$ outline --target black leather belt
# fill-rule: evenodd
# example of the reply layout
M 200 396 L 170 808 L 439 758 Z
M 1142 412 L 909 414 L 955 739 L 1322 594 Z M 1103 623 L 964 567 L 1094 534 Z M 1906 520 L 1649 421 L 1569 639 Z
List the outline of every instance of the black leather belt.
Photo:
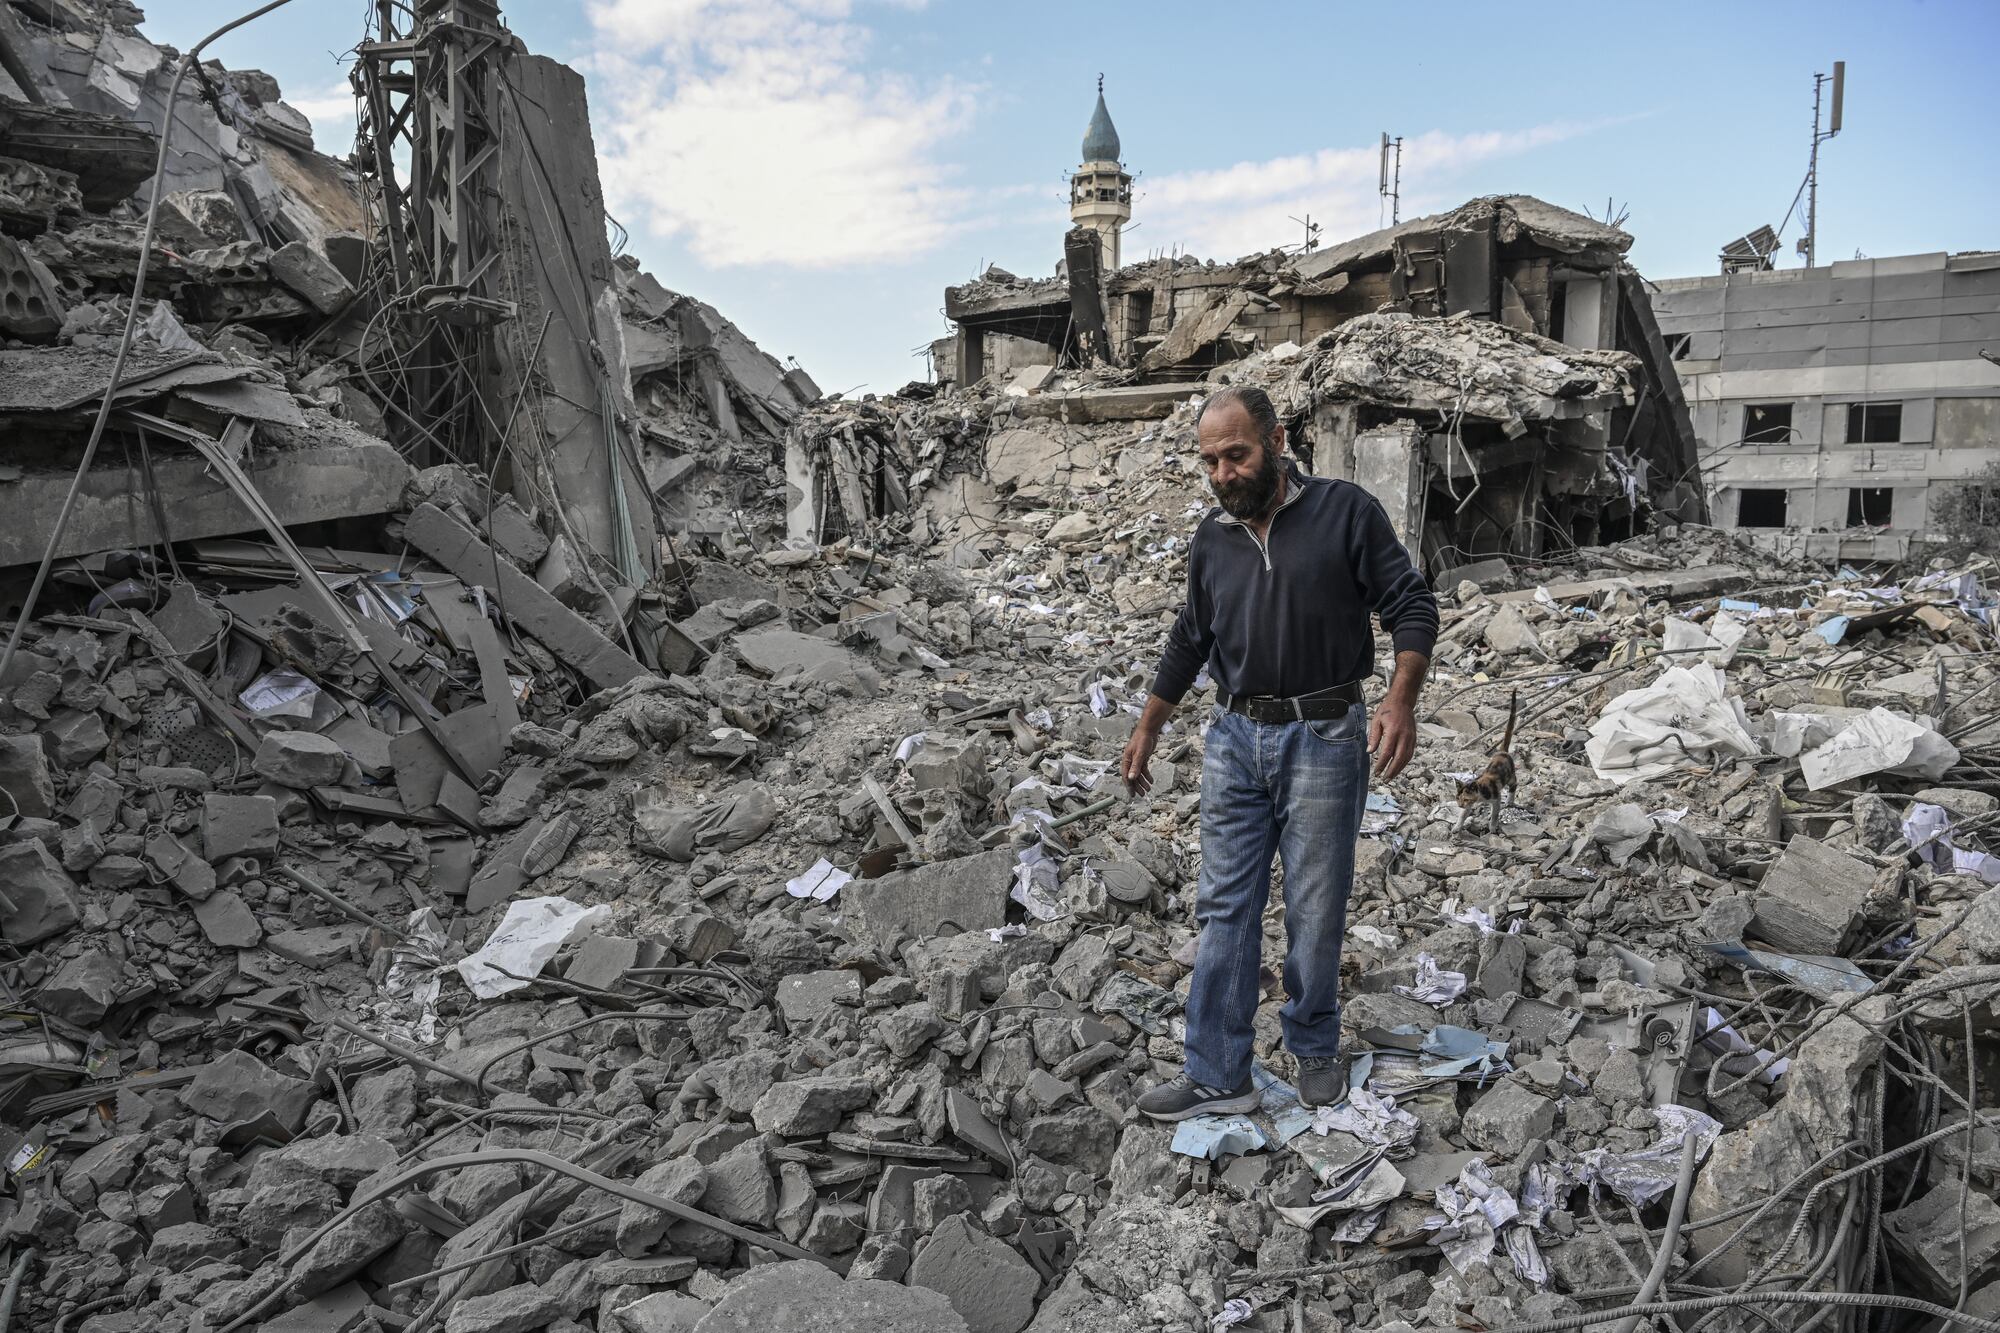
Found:
M 1344 716 L 1350 707 L 1361 705 L 1363 698 L 1360 682 L 1352 682 L 1311 694 L 1287 698 L 1271 696 L 1234 696 L 1218 691 L 1218 703 L 1226 709 L 1261 724 L 1338 719 Z

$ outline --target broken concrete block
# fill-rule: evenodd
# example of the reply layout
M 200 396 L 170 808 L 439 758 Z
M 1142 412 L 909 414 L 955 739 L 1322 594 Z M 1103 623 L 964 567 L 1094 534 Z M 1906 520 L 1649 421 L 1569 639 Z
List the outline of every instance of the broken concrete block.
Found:
M 331 738 L 307 731 L 273 731 L 263 737 L 252 764 L 253 770 L 268 780 L 281 786 L 300 790 L 338 784 L 346 770 L 348 760 L 345 750 Z
M 815 1333 L 971 1333 L 968 1325 L 941 1292 L 853 1275 L 846 1280 L 820 1263 L 800 1260 L 757 1266 L 734 1280 L 701 1327 L 704 1333 L 774 1333 L 778 1330 L 811 1329 Z
M 52 341 L 61 330 L 66 311 L 52 274 L 45 264 L 20 242 L 8 236 L 0 236 L 0 334 L 32 342 Z
M 567 536 L 559 534 L 551 541 L 534 571 L 535 582 L 547 593 L 561 603 L 576 610 L 590 610 L 599 597 L 585 574 L 587 566 L 584 558 Z
M 843 1253 L 859 1245 L 864 1235 L 865 1209 L 858 1204 L 839 1201 L 821 1200 L 799 1242 L 805 1248 L 816 1254 L 831 1256 Z
M 1876 871 L 1872 865 L 1800 834 L 1789 841 L 1778 861 L 1767 870 L 1756 895 L 1756 914 L 1749 929 L 1784 953 L 1815 955 L 1838 955 L 1860 924 Z
M 239 1242 L 227 1233 L 208 1225 L 196 1222 L 188 1222 L 165 1228 L 154 1235 L 147 1251 L 148 1260 L 169 1272 L 190 1268 L 204 1261 L 225 1258 L 241 1248 Z
M 262 939 L 262 930 L 255 915 L 241 897 L 233 891 L 223 890 L 195 903 L 193 910 L 197 922 L 209 942 L 220 948 L 252 948 Z
M 269 263 L 272 278 L 303 298 L 323 315 L 335 314 L 353 298 L 354 287 L 333 263 L 307 241 L 292 241 L 272 252 Z
M 1504 1080 L 1481 1096 L 1464 1114 L 1462 1128 L 1464 1139 L 1473 1146 L 1509 1156 L 1518 1156 L 1535 1143 L 1546 1139 L 1555 1129 L 1557 1110 L 1555 1102 L 1534 1092 L 1518 1081 Z
M 292 1289 L 302 1295 L 315 1295 L 347 1281 L 397 1244 L 411 1226 L 387 1200 L 377 1200 L 341 1222 L 298 1261 L 291 1274 Z
M 1960 1280 L 1960 1236 L 1964 1237 L 1964 1259 L 1971 1285 L 1976 1287 L 2000 1273 L 2000 1206 L 1984 1190 L 1974 1189 L 1967 1195 L 1964 1227 L 1960 1229 L 1959 1186 L 1949 1181 L 1904 1208 L 1883 1216 L 1883 1231 L 1909 1266 L 1907 1271 L 1920 1276 L 1930 1288 L 1930 1295 L 1949 1301 L 1956 1297 Z
M 847 649 L 835 641 L 782 628 L 770 628 L 740 635 L 732 644 L 748 669 L 776 680 L 801 684 L 819 684 L 870 697 L 879 689 L 880 679 Z
M 314 970 L 321 970 L 339 963 L 359 959 L 370 929 L 358 923 L 339 923 L 274 933 L 264 940 L 264 947 L 284 958 Z
M 1006 1243 L 975 1229 L 968 1217 L 961 1215 L 946 1218 L 916 1255 L 909 1274 L 909 1285 L 941 1292 L 973 1333 L 1019 1333 L 1034 1316 L 1039 1277 L 1031 1265 Z
M 930 1234 L 950 1218 L 968 1213 L 974 1205 L 971 1192 L 963 1177 L 953 1174 L 946 1174 L 917 1182 L 913 1190 L 914 1224 L 919 1233 Z
M 80 919 L 73 893 L 73 881 L 44 844 L 34 840 L 0 848 L 0 931 L 0 937 L 19 947 L 32 945 L 69 929 Z
M 491 543 L 524 568 L 536 566 L 549 551 L 550 540 L 511 497 L 501 497 L 486 516 L 486 533 Z
M 874 1084 L 863 1078 L 817 1077 L 773 1084 L 757 1101 L 750 1115 L 758 1131 L 794 1137 L 822 1134 L 835 1129 L 847 1113 L 870 1104 L 874 1098 Z
M 906 1060 L 912 1059 L 945 1029 L 930 1003 L 919 1001 L 883 1015 L 876 1022 L 876 1036 L 893 1056 Z
M 973 856 L 920 865 L 871 880 L 855 880 L 841 890 L 850 927 L 884 948 L 903 936 L 922 938 L 943 934 L 982 931 L 1003 925 L 1015 858 L 1012 848 L 1002 847 Z
M 762 1137 L 750 1139 L 721 1156 L 709 1167 L 707 1187 L 702 1197 L 703 1208 L 726 1220 L 757 1227 L 768 1227 L 776 1214 L 777 1194 L 771 1173 L 768 1147 Z
M 211 793 L 203 797 L 202 825 L 204 854 L 212 864 L 232 856 L 250 856 L 266 860 L 275 855 L 278 845 L 278 813 L 275 798 L 262 795 L 231 795 Z
M 174 887 L 189 898 L 200 901 L 214 893 L 218 881 L 215 867 L 170 833 L 162 830 L 148 839 L 145 848 L 145 856 L 159 874 L 165 876 Z
M 41 737 L 35 734 L 0 736 L 0 814 L 14 814 L 29 818 L 48 818 L 55 807 L 55 788 Z
M 635 1183 L 637 1188 L 689 1205 L 698 1203 L 708 1186 L 708 1172 L 701 1162 L 690 1156 L 680 1156 L 656 1164 L 643 1173 Z M 649 1255 L 676 1219 L 671 1213 L 627 1200 L 622 1206 L 616 1229 L 616 1242 L 620 1254 L 634 1258 Z
M 64 770 L 80 768 L 105 752 L 111 741 L 103 722 L 96 712 L 62 709 L 55 712 L 49 722 L 42 728 L 57 764 Z
M 491 586 L 497 573 L 500 599 L 509 617 L 559 659 L 576 669 L 596 688 L 609 689 L 651 673 L 572 610 L 436 506 L 421 503 L 405 522 L 405 535 L 411 543 L 469 585 Z
M 100 1022 L 116 1001 L 121 981 L 122 969 L 117 961 L 102 948 L 92 948 L 64 962 L 43 986 L 35 997 L 36 1007 L 75 1026 L 89 1028 Z
M 859 973 L 849 969 L 834 969 L 785 976 L 779 979 L 776 992 L 777 1005 L 788 1023 L 798 1027 L 810 1026 L 837 1005 L 857 1006 L 861 1003 L 862 985 Z
M 226 1124 L 253 1119 L 268 1110 L 277 1116 L 279 1122 L 295 1133 L 303 1126 L 307 1111 L 319 1095 L 313 1083 L 277 1072 L 244 1051 L 229 1051 L 213 1060 L 177 1095 L 181 1104 L 191 1111 Z
M 711 1307 L 703 1302 L 677 1292 L 655 1292 L 634 1302 L 616 1307 L 611 1317 L 625 1333 L 693 1333 L 700 1321 L 708 1315 Z
M 1501 605 L 1484 627 L 1484 637 L 1487 644 L 1504 657 L 1527 652 L 1537 656 L 1546 656 L 1542 644 L 1519 607 L 1510 603 Z

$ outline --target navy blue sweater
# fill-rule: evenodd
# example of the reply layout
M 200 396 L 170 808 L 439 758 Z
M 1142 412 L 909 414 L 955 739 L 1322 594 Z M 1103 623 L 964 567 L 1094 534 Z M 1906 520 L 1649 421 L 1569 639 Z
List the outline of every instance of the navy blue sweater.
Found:
M 1252 528 L 1215 508 L 1200 522 L 1189 547 L 1188 595 L 1169 633 L 1151 693 L 1177 704 L 1187 692 L 1205 662 L 1218 688 L 1232 695 L 1296 696 L 1363 679 L 1375 670 L 1370 611 L 1379 615 L 1397 651 L 1432 653 L 1440 624 L 1436 600 L 1396 536 L 1379 501 L 1349 481 L 1304 475 L 1295 467 L 1288 471 L 1287 493 L 1260 544 Z

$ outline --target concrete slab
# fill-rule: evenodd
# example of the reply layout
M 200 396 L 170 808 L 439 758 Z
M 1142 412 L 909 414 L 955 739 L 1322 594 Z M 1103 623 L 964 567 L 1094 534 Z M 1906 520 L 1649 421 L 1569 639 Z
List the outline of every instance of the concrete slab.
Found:
M 1132 420 L 1164 419 L 1179 403 L 1205 391 L 1205 386 L 1197 383 L 1170 383 L 1166 384 L 1125 386 L 1064 392 L 1046 392 L 1019 400 L 1015 409 L 1021 415 L 1077 422 L 1102 422 Z
M 356 433 L 341 442 L 294 450 L 258 452 L 245 471 L 284 526 L 392 512 L 411 470 L 391 446 Z M 122 466 L 99 466 L 86 477 L 57 556 L 75 556 L 114 548 L 150 546 L 160 541 L 149 504 L 136 500 L 133 476 Z M 172 455 L 156 448 L 154 470 L 174 541 L 262 530 L 232 491 L 195 455 Z M 72 475 L 68 470 L 33 474 L 0 485 L 0 502 L 10 517 L 0 528 L 0 568 L 39 560 Z M 106 449 L 99 460 L 117 459 L 117 450 Z
M 405 531 L 410 542 L 464 582 L 491 587 L 496 583 L 504 612 L 558 658 L 579 671 L 596 688 L 611 688 L 651 673 L 598 630 L 437 507 L 427 503 L 419 506 L 406 522 Z

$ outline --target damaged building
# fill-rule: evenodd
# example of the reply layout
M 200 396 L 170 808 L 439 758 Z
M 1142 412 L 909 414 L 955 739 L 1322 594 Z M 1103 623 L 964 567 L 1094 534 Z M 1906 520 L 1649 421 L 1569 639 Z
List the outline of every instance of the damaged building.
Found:
M 934 363 L 957 385 L 992 377 L 1028 386 L 1070 371 L 1131 392 L 1089 410 L 1144 417 L 1162 400 L 1197 395 L 1245 359 L 1302 347 L 1310 357 L 1345 336 L 1368 346 L 1343 362 L 1361 377 L 1291 399 L 1286 425 L 1299 454 L 1313 470 L 1361 481 L 1385 500 L 1414 551 L 1435 571 L 1497 557 L 1535 556 L 1566 543 L 1587 545 L 1644 532 L 1649 520 L 1706 521 L 1691 418 L 1643 281 L 1624 259 L 1632 238 L 1619 229 L 1527 196 L 1494 196 L 1307 253 L 1275 250 L 1224 264 L 1167 256 L 1119 267 L 1117 235 L 1131 215 L 1130 181 L 1100 92 L 1072 189 L 1073 227 L 1057 278 L 1025 281 L 997 269 L 945 292 L 945 312 L 957 331 L 933 349 Z M 1532 389 L 1514 374 L 1523 406 L 1494 413 L 1490 389 L 1509 372 L 1475 371 L 1501 348 L 1517 368 L 1538 367 Z M 1607 385 L 1585 364 L 1570 382 L 1549 363 L 1570 355 L 1591 364 L 1608 355 L 1620 368 Z M 1401 396 L 1359 365 L 1360 356 L 1430 385 Z M 1344 329 L 1352 320 L 1408 315 L 1391 339 Z
M 2000 573 L 1993 562 L 1841 571 L 1687 520 L 1690 434 L 1616 231 L 1518 196 L 1484 201 L 1307 256 L 1119 267 L 1131 180 L 1100 98 L 1059 285 L 993 279 L 967 294 L 977 373 L 884 396 L 829 398 L 698 298 L 667 289 L 607 237 L 580 76 L 526 50 L 481 0 L 382 5 L 355 48 L 360 140 L 344 161 L 320 155 L 270 79 L 152 46 L 120 0 L 0 0 L 0 417 L 0 988 L 0 1333 L 1222 1333 L 1584 1328 L 1988 1330 L 2000 1314 L 2000 1158 L 1992 1029 L 2000 1019 Z M 1133 1103 L 1180 1068 L 1200 877 L 1204 682 L 1130 794 L 1116 779 L 1210 494 L 1192 456 L 1199 399 L 1220 381 L 1267 387 L 1318 469 L 1362 480 L 1440 577 L 1441 624 L 1412 767 L 1368 792 L 1343 963 L 1343 1041 L 1361 1074 L 1341 1106 L 1304 1108 L 1280 1036 L 1282 941 L 1266 939 L 1252 1112 L 1155 1125 Z M 1454 794 L 1509 722 L 1519 690 L 1517 802 L 1469 823 Z
M 1814 268 L 1774 269 L 1765 262 L 1727 264 L 1722 274 L 1652 283 L 1652 298 L 1691 407 L 1700 444 L 1704 482 L 1718 523 L 1754 532 L 1760 540 L 1834 560 L 1905 559 L 1935 527 L 1931 504 L 1939 488 L 1979 478 L 2000 461 L 2000 251 L 1857 258 Z

